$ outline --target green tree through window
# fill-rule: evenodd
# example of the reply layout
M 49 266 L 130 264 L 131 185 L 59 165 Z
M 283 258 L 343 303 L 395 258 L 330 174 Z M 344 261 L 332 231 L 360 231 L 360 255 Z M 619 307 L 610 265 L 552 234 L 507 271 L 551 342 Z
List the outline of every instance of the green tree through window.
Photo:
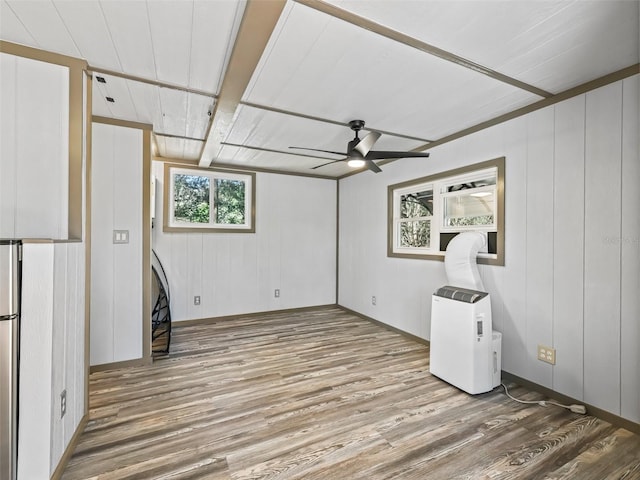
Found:
M 209 223 L 210 217 L 210 181 L 208 177 L 195 175 L 174 174 L 174 215 L 176 220 L 192 223 Z
M 215 217 L 215 222 L 219 224 L 227 224 L 236 225 L 245 223 L 245 182 L 240 180 L 219 179 L 215 179 L 214 201 Z
M 183 229 L 197 229 L 201 231 L 227 233 L 235 232 L 242 233 L 255 233 L 254 221 L 255 173 L 213 169 L 203 169 L 165 164 L 165 177 L 168 181 L 164 205 L 165 211 L 164 231 L 179 231 Z

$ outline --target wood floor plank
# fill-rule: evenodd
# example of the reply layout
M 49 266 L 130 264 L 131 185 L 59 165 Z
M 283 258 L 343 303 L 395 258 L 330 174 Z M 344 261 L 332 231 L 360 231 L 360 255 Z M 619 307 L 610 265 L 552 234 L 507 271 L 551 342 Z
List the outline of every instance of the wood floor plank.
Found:
M 174 326 L 170 353 L 149 365 L 93 373 L 90 382 L 90 419 L 63 476 L 63 480 L 186 479 L 244 480 L 249 479 L 311 480 L 392 479 L 519 479 L 640 480 L 640 437 L 593 417 L 578 415 L 556 407 L 518 404 L 507 398 L 501 388 L 473 397 L 429 374 L 429 347 L 335 307 L 321 307 L 307 311 L 270 313 L 216 321 L 209 324 Z M 543 395 L 512 385 L 512 394 L 530 400 L 541 400 Z

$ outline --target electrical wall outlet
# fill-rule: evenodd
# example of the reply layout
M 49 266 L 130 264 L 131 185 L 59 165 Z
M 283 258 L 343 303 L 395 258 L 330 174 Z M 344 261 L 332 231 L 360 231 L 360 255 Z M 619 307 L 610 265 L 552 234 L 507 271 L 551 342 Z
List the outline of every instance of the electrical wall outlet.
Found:
M 66 389 L 61 392 L 60 397 L 60 418 L 63 418 L 66 413 L 67 401 L 67 394 Z
M 279 289 L 275 289 L 274 292 L 274 296 L 275 298 L 279 298 L 280 296 L 280 291 Z
M 376 296 L 372 296 L 371 299 L 371 303 L 374 307 L 377 303 L 377 301 Z
M 555 365 L 556 361 L 556 351 L 554 348 L 541 345 L 538 345 L 538 359 L 542 361 L 550 364 Z
M 201 304 L 201 297 L 199 296 L 194 296 L 194 306 L 195 304 L 197 306 Z

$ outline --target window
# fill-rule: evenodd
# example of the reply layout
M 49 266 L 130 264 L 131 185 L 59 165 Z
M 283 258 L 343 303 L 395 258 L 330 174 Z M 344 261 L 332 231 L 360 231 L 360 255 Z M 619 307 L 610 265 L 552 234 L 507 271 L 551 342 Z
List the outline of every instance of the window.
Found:
M 493 160 L 395 185 L 388 186 L 388 256 L 410 258 L 418 258 L 443 260 L 448 242 L 458 233 L 469 230 L 487 232 L 488 242 L 487 250 L 479 255 L 478 263 L 504 265 L 504 157 Z
M 403 190 L 398 192 L 398 197 L 396 217 L 396 243 L 400 249 L 418 249 L 424 251 L 429 251 L 431 247 L 431 228 L 433 216 L 433 191 L 431 186 L 425 185 L 418 190 L 414 188 Z
M 254 232 L 255 173 L 188 168 L 165 164 L 164 231 Z

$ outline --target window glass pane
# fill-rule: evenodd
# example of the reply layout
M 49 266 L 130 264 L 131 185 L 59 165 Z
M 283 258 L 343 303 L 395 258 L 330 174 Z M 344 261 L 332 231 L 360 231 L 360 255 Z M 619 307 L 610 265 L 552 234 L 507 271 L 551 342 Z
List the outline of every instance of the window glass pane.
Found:
M 400 200 L 400 218 L 412 218 L 430 216 L 432 215 L 433 207 L 433 193 L 432 189 L 401 195 Z
M 208 177 L 204 176 L 195 175 L 175 174 L 173 178 L 174 182 L 174 217 L 176 221 L 191 223 L 209 223 L 210 217 L 210 182 Z
M 494 191 L 485 191 L 469 193 L 462 193 L 458 195 L 450 196 L 444 198 L 444 226 L 448 227 L 494 225 L 495 198 Z
M 245 224 L 246 217 L 245 206 L 245 199 L 246 185 L 245 181 L 229 179 L 215 179 L 215 196 L 214 200 L 215 210 L 215 223 L 232 225 Z
M 419 221 L 406 221 L 400 222 L 400 247 L 421 247 L 430 248 L 431 220 L 421 220 Z
M 496 183 L 496 175 L 492 173 L 493 174 L 488 174 L 479 178 L 469 180 L 465 180 L 452 184 L 447 184 L 443 190 L 443 193 L 460 191 L 463 190 L 495 185 Z

